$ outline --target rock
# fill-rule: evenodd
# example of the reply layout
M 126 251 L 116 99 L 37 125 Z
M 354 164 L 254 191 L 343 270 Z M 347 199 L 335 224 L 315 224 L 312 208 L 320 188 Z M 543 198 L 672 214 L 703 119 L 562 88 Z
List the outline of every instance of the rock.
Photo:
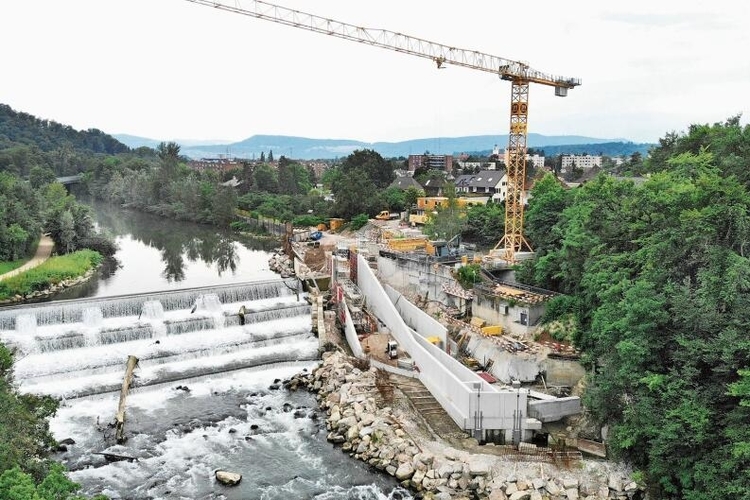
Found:
M 233 486 L 239 484 L 242 478 L 242 474 L 221 470 L 217 470 L 215 473 L 215 477 L 218 482 L 224 485 L 229 486 Z
M 622 479 L 619 474 L 613 474 L 615 473 L 609 475 L 608 482 L 608 487 L 613 490 L 617 493 L 623 491 L 623 483 Z
M 558 496 L 562 494 L 562 489 L 557 485 L 555 481 L 551 480 L 550 479 L 545 486 L 545 488 L 549 494 L 549 495 L 553 497 Z
M 531 492 L 527 490 L 523 491 L 518 491 L 512 494 L 509 498 L 509 500 L 525 500 L 530 498 Z
M 413 487 L 420 489 L 422 485 L 422 482 L 425 476 L 424 472 L 419 470 L 416 470 L 411 478 L 411 483 Z
M 563 480 L 563 487 L 565 490 L 572 489 L 578 489 L 579 483 L 577 479 L 571 478 L 566 478 L 564 479 Z
M 498 489 L 494 489 L 489 495 L 488 500 L 507 500 L 508 498 L 507 496 L 502 490 Z
M 75 441 L 71 438 L 66 438 L 58 442 L 58 444 L 63 445 L 70 445 L 75 444 Z
M 510 496 L 511 495 L 519 491 L 516 482 L 512 482 L 508 483 L 505 490 L 505 494 Z
M 638 490 L 638 486 L 636 482 L 629 482 L 629 483 L 625 485 L 624 490 L 626 493 L 630 493 L 634 492 Z
M 410 462 L 404 462 L 406 463 L 401 463 L 398 467 L 396 471 L 395 476 L 399 481 L 403 481 L 411 478 L 415 471 L 413 467 Z
M 539 490 L 545 487 L 546 486 L 546 482 L 544 479 L 540 478 L 536 478 L 532 479 L 532 485 L 535 490 Z
M 565 490 L 565 494 L 567 499 L 570 500 L 577 500 L 579 497 L 579 492 L 577 488 L 571 488 Z
M 489 467 L 487 463 L 482 461 L 476 460 L 469 460 L 469 473 L 473 476 L 485 476 L 489 474 Z

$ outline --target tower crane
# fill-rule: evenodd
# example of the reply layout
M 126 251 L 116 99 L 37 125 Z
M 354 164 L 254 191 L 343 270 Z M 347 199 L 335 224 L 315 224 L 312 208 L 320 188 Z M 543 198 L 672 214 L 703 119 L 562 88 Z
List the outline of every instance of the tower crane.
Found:
M 509 132 L 507 170 L 507 187 L 504 236 L 492 251 L 502 248 L 501 258 L 511 263 L 516 262 L 518 252 L 531 251 L 531 247 L 523 235 L 524 206 L 523 199 L 526 171 L 527 133 L 529 94 L 529 84 L 534 83 L 554 87 L 555 96 L 566 97 L 568 90 L 582 84 L 580 79 L 549 74 L 533 69 L 526 63 L 507 59 L 473 50 L 462 49 L 383 29 L 366 28 L 287 8 L 259 0 L 250 0 L 246 8 L 241 0 L 235 0 L 233 5 L 212 0 L 186 0 L 193 3 L 281 24 L 432 60 L 440 69 L 445 65 L 453 65 L 496 74 L 502 79 L 511 82 L 510 128 Z

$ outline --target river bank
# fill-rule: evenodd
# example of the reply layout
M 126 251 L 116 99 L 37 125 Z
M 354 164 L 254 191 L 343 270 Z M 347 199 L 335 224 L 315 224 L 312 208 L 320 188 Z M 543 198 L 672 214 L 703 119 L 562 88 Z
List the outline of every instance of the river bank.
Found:
M 501 447 L 485 446 L 486 453 L 480 452 L 474 440 L 465 439 L 466 446 L 455 446 L 430 432 L 418 413 L 386 375 L 339 351 L 324 352 L 322 363 L 312 372 L 298 374 L 285 382 L 285 386 L 292 391 L 304 388 L 315 393 L 321 410 L 326 412 L 327 439 L 350 456 L 396 478 L 402 486 L 415 492 L 418 497 L 426 499 L 552 500 L 585 498 L 593 500 L 645 498 L 644 489 L 631 479 L 630 471 L 621 464 L 592 460 L 560 465 L 553 463 L 523 460 L 523 456 L 499 453 Z

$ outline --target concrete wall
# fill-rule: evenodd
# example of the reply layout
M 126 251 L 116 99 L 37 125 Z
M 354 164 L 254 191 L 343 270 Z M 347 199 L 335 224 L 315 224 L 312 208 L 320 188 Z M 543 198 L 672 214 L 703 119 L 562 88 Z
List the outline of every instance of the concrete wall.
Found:
M 399 343 L 401 348 L 408 352 L 417 367 L 420 380 L 456 423 L 464 430 L 485 429 L 512 429 L 517 408 L 522 416 L 522 425 L 534 425 L 533 421 L 528 422 L 525 415 L 528 392 L 522 389 L 514 391 L 500 391 L 439 348 L 426 341 L 423 337 L 416 335 L 404 322 L 397 310 L 362 256 L 358 256 L 358 286 L 367 299 L 368 307 L 390 330 L 392 335 Z M 481 422 L 475 417 L 481 414 Z M 529 434 L 524 432 L 525 438 Z
M 568 397 L 566 398 L 556 398 L 552 400 L 547 399 L 538 401 L 530 400 L 528 404 L 528 408 L 529 416 L 543 422 L 548 422 L 557 421 L 566 416 L 577 414 L 581 412 L 581 405 L 579 397 Z
M 431 300 L 436 300 L 450 307 L 462 308 L 466 302 L 446 293 L 442 290 L 442 284 L 456 284 L 455 279 L 451 276 L 452 267 L 426 262 L 421 262 L 405 259 L 395 259 L 379 256 L 377 260 L 378 274 L 381 281 L 407 293 L 413 295 L 418 294 Z
M 366 356 L 360 342 L 354 325 L 350 315 L 348 307 L 346 305 L 345 299 L 341 299 L 343 307 L 343 313 L 345 317 L 344 328 L 345 336 L 354 356 L 363 360 Z
M 384 288 L 386 293 L 400 314 L 405 323 L 423 338 L 433 337 L 436 336 L 440 338 L 440 346 L 442 350 L 446 350 L 447 340 L 447 328 L 409 301 L 401 294 L 391 286 L 385 284 Z

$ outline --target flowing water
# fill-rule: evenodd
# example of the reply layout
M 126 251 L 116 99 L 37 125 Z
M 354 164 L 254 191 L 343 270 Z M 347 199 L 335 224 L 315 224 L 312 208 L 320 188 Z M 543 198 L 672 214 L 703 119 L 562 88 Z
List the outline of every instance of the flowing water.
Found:
M 74 441 L 55 457 L 65 463 L 86 494 L 104 493 L 114 499 L 389 499 L 412 498 L 396 481 L 349 457 L 326 441 L 325 415 L 318 411 L 314 395 L 302 390 L 290 394 L 279 382 L 305 370 L 311 371 L 319 363 L 318 340 L 311 332 L 310 308 L 295 280 L 281 280 L 267 269 L 268 252 L 261 250 L 239 250 L 236 242 L 223 243 L 222 265 L 208 258 L 188 259 L 197 243 L 174 242 L 176 233 L 190 240 L 190 230 L 177 231 L 171 221 L 169 244 L 155 254 L 145 242 L 159 241 L 163 234 L 144 225 L 136 229 L 122 229 L 123 218 L 98 219 L 112 223 L 119 243 L 118 266 L 100 274 L 94 285 L 69 292 L 68 297 L 88 297 L 0 308 L 0 341 L 16 349 L 15 382 L 21 392 L 51 395 L 61 400 L 60 409 L 49 425 L 56 439 Z M 140 359 L 126 406 L 125 443 L 116 444 L 113 426 L 128 355 Z M 225 488 L 213 478 L 216 469 L 240 472 L 244 477 L 239 485 Z M 240 322 L 239 309 L 245 307 L 244 321 Z

